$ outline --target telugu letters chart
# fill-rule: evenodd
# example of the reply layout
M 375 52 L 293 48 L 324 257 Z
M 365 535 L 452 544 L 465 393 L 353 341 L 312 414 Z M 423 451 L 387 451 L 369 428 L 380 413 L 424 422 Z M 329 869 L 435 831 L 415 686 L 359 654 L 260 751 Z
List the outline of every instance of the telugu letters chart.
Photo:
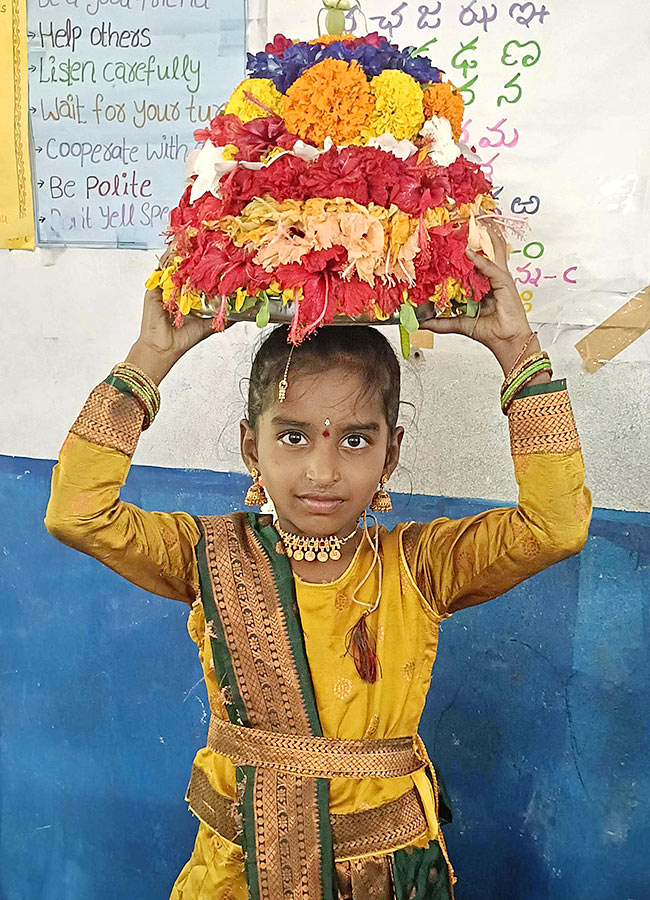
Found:
M 161 249 L 171 209 L 179 202 L 185 173 L 185 156 L 197 146 L 192 132 L 206 125 L 244 76 L 245 42 L 244 4 L 212 0 L 32 0 L 28 12 L 29 84 L 38 244 L 118 246 Z

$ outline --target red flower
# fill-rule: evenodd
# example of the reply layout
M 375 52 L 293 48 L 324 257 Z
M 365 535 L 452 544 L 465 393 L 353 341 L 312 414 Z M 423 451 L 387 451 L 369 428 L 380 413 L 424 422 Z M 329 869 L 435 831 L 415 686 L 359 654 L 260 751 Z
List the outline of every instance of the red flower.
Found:
M 466 294 L 478 302 L 491 287 L 488 279 L 479 274 L 465 254 L 468 235 L 468 224 L 456 225 L 448 224 L 426 230 L 426 239 L 421 245 L 420 253 L 415 256 L 416 285 L 411 289 L 411 298 L 417 305 L 427 302 L 439 284 L 443 284 L 443 299 L 445 299 L 444 291 L 447 277 L 459 278 Z
M 300 303 L 296 304 L 294 316 L 289 335 L 289 340 L 297 344 L 318 327 L 331 321 L 337 310 L 337 299 L 334 287 L 337 273 L 347 261 L 346 249 L 338 245 L 329 249 L 311 251 L 303 256 L 300 263 L 293 263 L 277 267 L 274 271 L 274 275 L 283 288 L 302 287 L 304 296 Z
M 285 49 L 293 45 L 293 41 L 279 33 L 274 36 L 273 42 L 268 42 L 265 47 L 265 52 L 274 54 L 281 58 L 283 56 Z
M 238 147 L 238 151 L 234 156 L 234 160 L 257 161 L 272 148 L 292 149 L 299 137 L 288 132 L 283 119 L 276 115 L 263 116 L 243 123 L 235 114 L 223 114 L 213 118 L 208 129 L 197 129 L 193 134 L 197 141 L 210 140 L 216 146 L 224 146 L 231 143 Z
M 210 298 L 228 295 L 241 286 L 248 286 L 249 292 L 254 293 L 269 286 L 273 276 L 252 261 L 253 254 L 243 248 L 236 246 L 231 239 L 219 232 L 207 232 L 203 231 L 196 236 L 196 247 L 193 253 L 181 262 L 178 269 L 172 276 L 172 281 L 179 286 L 186 282 L 195 289 L 203 291 Z

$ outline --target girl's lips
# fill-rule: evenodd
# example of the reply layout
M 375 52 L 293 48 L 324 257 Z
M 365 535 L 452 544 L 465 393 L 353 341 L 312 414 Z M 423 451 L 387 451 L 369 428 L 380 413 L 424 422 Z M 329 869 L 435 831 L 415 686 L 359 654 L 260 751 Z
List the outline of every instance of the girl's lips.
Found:
M 328 514 L 334 511 L 344 501 L 340 498 L 311 496 L 299 496 L 298 499 L 310 512 L 318 514 Z

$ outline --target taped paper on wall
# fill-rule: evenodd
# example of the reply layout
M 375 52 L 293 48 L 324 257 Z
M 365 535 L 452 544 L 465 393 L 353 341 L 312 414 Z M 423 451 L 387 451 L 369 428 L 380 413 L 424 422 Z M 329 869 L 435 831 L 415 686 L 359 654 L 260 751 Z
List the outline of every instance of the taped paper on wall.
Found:
M 592 373 L 598 370 L 650 329 L 650 285 L 648 285 L 597 327 L 578 342 L 575 346 L 583 360 L 587 371 Z

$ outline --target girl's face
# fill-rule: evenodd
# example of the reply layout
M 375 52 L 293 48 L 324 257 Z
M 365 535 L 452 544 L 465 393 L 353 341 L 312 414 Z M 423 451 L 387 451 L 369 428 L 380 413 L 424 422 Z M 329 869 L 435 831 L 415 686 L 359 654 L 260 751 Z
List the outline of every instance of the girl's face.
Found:
M 343 368 L 335 368 L 323 373 L 290 375 L 285 402 L 275 401 L 259 416 L 256 433 L 245 419 L 241 424 L 241 454 L 249 470 L 254 467 L 260 471 L 265 489 L 274 502 L 281 527 L 291 532 L 317 536 L 336 534 L 343 536 L 353 531 L 359 517 L 370 502 L 383 474 L 390 476 L 398 462 L 403 430 L 400 426 L 390 433 L 379 392 L 369 391 L 360 376 Z

